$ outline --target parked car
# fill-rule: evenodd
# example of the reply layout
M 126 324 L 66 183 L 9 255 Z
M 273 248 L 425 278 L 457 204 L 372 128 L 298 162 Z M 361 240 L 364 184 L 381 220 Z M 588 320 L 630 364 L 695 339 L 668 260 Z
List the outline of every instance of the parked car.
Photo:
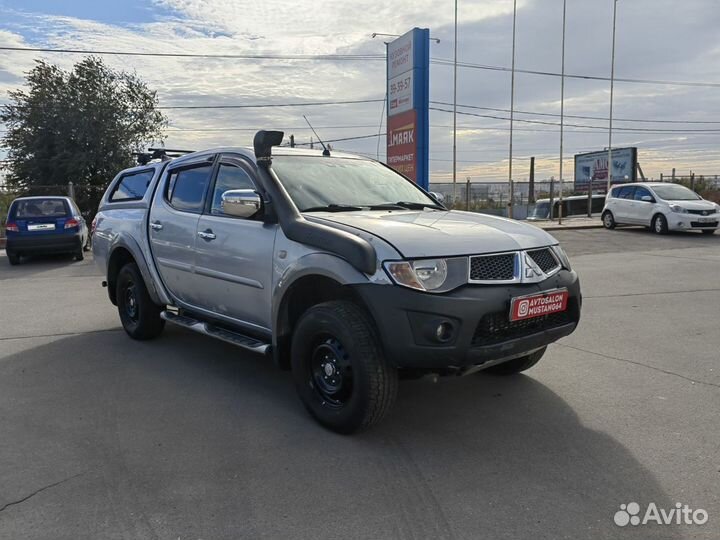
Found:
M 617 225 L 644 225 L 659 234 L 665 234 L 671 230 L 700 230 L 704 234 L 713 234 L 718 228 L 720 221 L 720 205 L 704 199 L 691 190 L 679 184 L 667 183 L 637 183 L 614 186 L 608 195 L 602 217 L 605 228 L 612 229 Z
M 21 256 L 54 253 L 72 253 L 77 260 L 83 260 L 83 252 L 87 245 L 88 231 L 85 221 L 73 200 L 69 197 L 57 196 L 38 196 L 34 197 L 19 197 L 10 204 L 6 225 L 6 253 L 11 265 L 19 264 Z
M 553 203 L 552 214 L 550 211 L 550 199 L 546 198 L 537 200 L 534 208 L 527 218 L 529 221 L 554 219 L 559 216 L 560 202 L 558 198 L 553 199 Z M 570 217 L 587 216 L 588 208 L 588 199 L 587 195 L 563 197 L 562 217 Z M 603 209 L 605 202 L 606 195 L 592 195 L 592 213 L 599 214 Z
M 110 185 L 101 202 L 94 229 L 93 251 L 125 331 L 134 339 L 156 338 L 166 321 L 270 357 L 283 369 L 290 369 L 304 407 L 324 426 L 345 434 L 368 427 L 384 417 L 395 399 L 399 378 L 422 374 L 461 375 L 480 370 L 503 375 L 518 373 L 538 363 L 548 345 L 574 331 L 580 316 L 581 296 L 578 278 L 557 240 L 537 227 L 500 217 L 448 210 L 416 185 L 382 163 L 358 156 L 281 147 L 270 153 L 282 140 L 282 132 L 257 132 L 253 149 L 231 148 L 209 150 L 120 172 Z

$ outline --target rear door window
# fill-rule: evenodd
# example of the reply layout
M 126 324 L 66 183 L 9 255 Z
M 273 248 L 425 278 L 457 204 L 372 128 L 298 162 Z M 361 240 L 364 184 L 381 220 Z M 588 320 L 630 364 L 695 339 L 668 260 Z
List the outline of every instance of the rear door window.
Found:
M 124 175 L 117 184 L 110 197 L 110 202 L 130 201 L 139 200 L 143 198 L 155 172 L 151 169 L 130 174 Z
M 621 199 L 633 199 L 634 196 L 635 186 L 625 186 L 621 188 L 618 191 L 617 197 Z
M 196 213 L 202 212 L 206 189 L 209 183 L 212 169 L 212 164 L 202 164 L 204 165 L 190 168 L 186 168 L 171 172 L 166 195 L 167 200 L 171 206 L 177 210 Z
M 29 219 L 50 218 L 65 217 L 70 214 L 68 205 L 66 201 L 62 199 L 38 199 L 16 200 L 13 206 L 14 219 Z

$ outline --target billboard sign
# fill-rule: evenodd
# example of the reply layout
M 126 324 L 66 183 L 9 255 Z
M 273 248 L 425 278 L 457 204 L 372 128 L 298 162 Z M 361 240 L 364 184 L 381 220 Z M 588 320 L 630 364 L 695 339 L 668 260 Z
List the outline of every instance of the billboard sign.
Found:
M 392 168 L 408 177 L 417 183 L 417 169 L 416 167 L 418 150 L 416 137 L 417 115 L 415 110 L 412 109 L 403 113 L 392 116 L 388 118 L 388 125 L 387 162 Z
M 608 150 L 579 154 L 575 155 L 575 191 L 586 192 L 591 182 L 593 190 L 603 190 L 607 187 L 608 173 Z M 612 149 L 612 184 L 637 181 L 637 147 Z
M 415 28 L 387 45 L 387 163 L 399 172 L 406 175 L 426 190 L 429 185 L 429 165 L 428 156 L 429 134 L 429 30 Z

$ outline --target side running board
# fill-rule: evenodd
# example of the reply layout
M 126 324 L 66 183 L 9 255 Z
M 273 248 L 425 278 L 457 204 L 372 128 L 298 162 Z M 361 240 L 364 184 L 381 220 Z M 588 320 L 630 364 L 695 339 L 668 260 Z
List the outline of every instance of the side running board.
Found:
M 174 313 L 170 311 L 165 310 L 161 312 L 161 318 L 168 322 L 211 337 L 227 342 L 253 352 L 261 354 L 266 354 L 270 347 L 269 343 L 239 333 L 215 326 L 210 323 L 198 320 L 187 316 Z

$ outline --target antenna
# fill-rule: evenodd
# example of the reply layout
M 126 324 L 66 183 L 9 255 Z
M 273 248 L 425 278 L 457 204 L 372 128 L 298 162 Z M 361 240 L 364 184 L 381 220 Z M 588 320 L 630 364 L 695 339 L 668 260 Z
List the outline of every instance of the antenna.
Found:
M 331 156 L 330 152 L 328 148 L 321 139 L 305 115 L 303 115 L 303 117 L 308 125 L 311 129 L 315 135 L 322 146 L 323 148 L 323 156 Z

